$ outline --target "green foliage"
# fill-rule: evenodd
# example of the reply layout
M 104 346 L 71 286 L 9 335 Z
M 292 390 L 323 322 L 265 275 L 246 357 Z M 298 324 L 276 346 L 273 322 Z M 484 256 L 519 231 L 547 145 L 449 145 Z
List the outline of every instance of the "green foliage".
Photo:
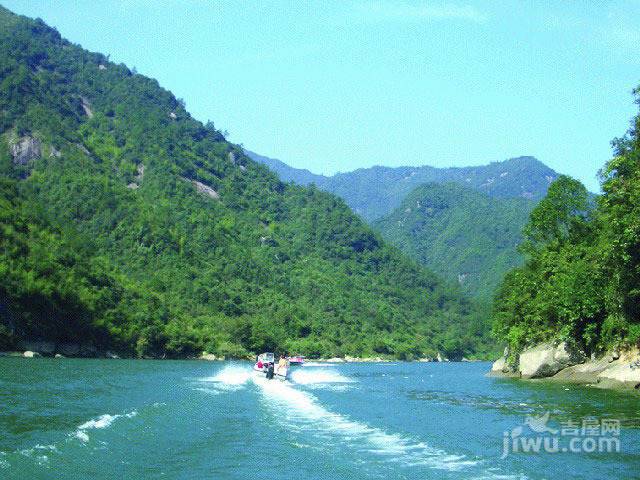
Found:
M 488 303 L 496 288 L 507 271 L 522 263 L 521 255 L 517 251 L 517 246 L 522 240 L 521 231 L 535 202 L 521 198 L 494 198 L 467 187 L 455 184 L 431 184 L 418 187 L 408 195 L 400 207 L 391 214 L 373 223 L 373 227 L 381 233 L 383 237 L 411 257 L 453 282 L 459 283 L 464 292 Z
M 232 358 L 267 349 L 313 355 L 387 355 L 410 359 L 450 346 L 452 354 L 486 352 L 490 345 L 481 315 L 455 290 L 387 245 L 339 199 L 318 189 L 283 184 L 263 166 L 255 163 L 213 127 L 193 120 L 179 100 L 152 80 L 67 42 L 42 22 L 16 16 L 0 7 L 0 169 L 2 190 L 0 216 L 0 300 L 2 323 L 16 339 L 41 338 L 62 341 L 86 341 L 141 357 L 185 357 L 207 351 Z M 7 147 L 21 139 L 39 142 L 43 154 L 24 165 L 13 165 Z M 445 344 L 451 338 L 461 338 L 461 345 Z
M 616 155 L 601 172 L 603 193 L 594 204 L 583 186 L 578 181 L 562 176 L 550 186 L 547 197 L 533 210 L 529 222 L 524 230 L 525 238 L 522 249 L 527 255 L 526 264 L 508 273 L 495 298 L 494 307 L 494 331 L 499 338 L 508 341 L 514 353 L 529 345 L 551 339 L 567 339 L 577 343 L 588 352 L 598 352 L 619 344 L 637 344 L 640 338 L 640 144 L 638 137 L 639 116 L 634 117 L 633 126 L 626 136 L 613 142 Z

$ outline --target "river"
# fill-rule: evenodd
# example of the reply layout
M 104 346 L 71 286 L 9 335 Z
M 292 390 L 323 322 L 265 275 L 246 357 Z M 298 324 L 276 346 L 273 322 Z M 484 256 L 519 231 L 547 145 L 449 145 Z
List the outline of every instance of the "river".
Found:
M 489 363 L 436 363 L 310 364 L 293 372 L 289 383 L 254 376 L 249 363 L 176 361 L 48 359 L 0 358 L 0 479 L 153 478 L 182 479 L 236 479 L 253 478 L 298 480 L 329 479 L 539 479 L 551 478 L 614 479 L 638 478 L 640 474 L 640 395 L 578 386 L 488 378 Z

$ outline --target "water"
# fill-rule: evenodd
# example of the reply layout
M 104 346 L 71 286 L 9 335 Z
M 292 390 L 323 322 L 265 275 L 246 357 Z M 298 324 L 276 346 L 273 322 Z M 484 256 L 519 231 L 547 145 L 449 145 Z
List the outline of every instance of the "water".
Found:
M 575 386 L 520 382 L 485 377 L 489 363 L 415 364 L 350 364 L 306 366 L 294 372 L 290 382 L 269 381 L 254 376 L 248 363 L 214 363 L 181 361 L 71 360 L 0 358 L 0 478 L 13 479 L 129 478 L 212 479 L 259 478 L 280 479 L 469 479 L 620 478 L 640 477 L 640 396 Z M 559 429 L 564 423 L 590 417 L 621 421 L 620 453 L 509 453 L 503 458 L 503 434 L 522 427 L 522 435 L 535 435 L 523 422 L 527 415 L 538 416 L 550 413 L 549 428 Z

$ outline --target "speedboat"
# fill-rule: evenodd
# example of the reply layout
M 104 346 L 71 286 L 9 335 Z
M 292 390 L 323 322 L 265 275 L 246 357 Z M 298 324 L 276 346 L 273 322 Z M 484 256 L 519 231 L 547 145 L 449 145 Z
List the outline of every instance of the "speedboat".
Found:
M 286 380 L 289 373 L 289 361 L 281 365 L 275 363 L 275 357 L 273 353 L 269 352 L 259 354 L 253 367 L 254 373 L 263 375 L 268 379 L 276 378 L 282 380 Z
M 305 357 L 300 355 L 294 355 L 296 356 L 292 356 L 288 357 L 289 364 L 292 366 L 303 366 Z

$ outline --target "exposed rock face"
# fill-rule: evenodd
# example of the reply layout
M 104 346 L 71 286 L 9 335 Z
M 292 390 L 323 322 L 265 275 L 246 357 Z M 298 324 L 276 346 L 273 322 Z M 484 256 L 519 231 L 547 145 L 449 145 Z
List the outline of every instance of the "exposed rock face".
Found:
M 213 199 L 218 200 L 220 199 L 220 195 L 212 188 L 198 181 L 194 180 L 192 182 L 195 186 L 197 191 L 206 195 Z
M 31 351 L 25 351 L 22 355 L 26 358 L 32 358 L 41 357 L 41 354 L 37 352 Z
M 25 165 L 33 160 L 41 157 L 41 144 L 39 140 L 29 136 L 25 136 L 10 144 L 10 150 L 14 164 L 19 165 Z
M 585 356 L 580 352 L 572 350 L 564 341 L 556 346 L 550 343 L 538 345 L 522 352 L 519 358 L 519 370 L 523 378 L 535 378 L 548 377 L 553 375 L 565 368 L 585 361 Z
M 88 118 L 93 118 L 94 115 L 91 109 L 91 106 L 89 101 L 86 97 L 80 96 L 81 101 L 81 105 L 84 111 Z

